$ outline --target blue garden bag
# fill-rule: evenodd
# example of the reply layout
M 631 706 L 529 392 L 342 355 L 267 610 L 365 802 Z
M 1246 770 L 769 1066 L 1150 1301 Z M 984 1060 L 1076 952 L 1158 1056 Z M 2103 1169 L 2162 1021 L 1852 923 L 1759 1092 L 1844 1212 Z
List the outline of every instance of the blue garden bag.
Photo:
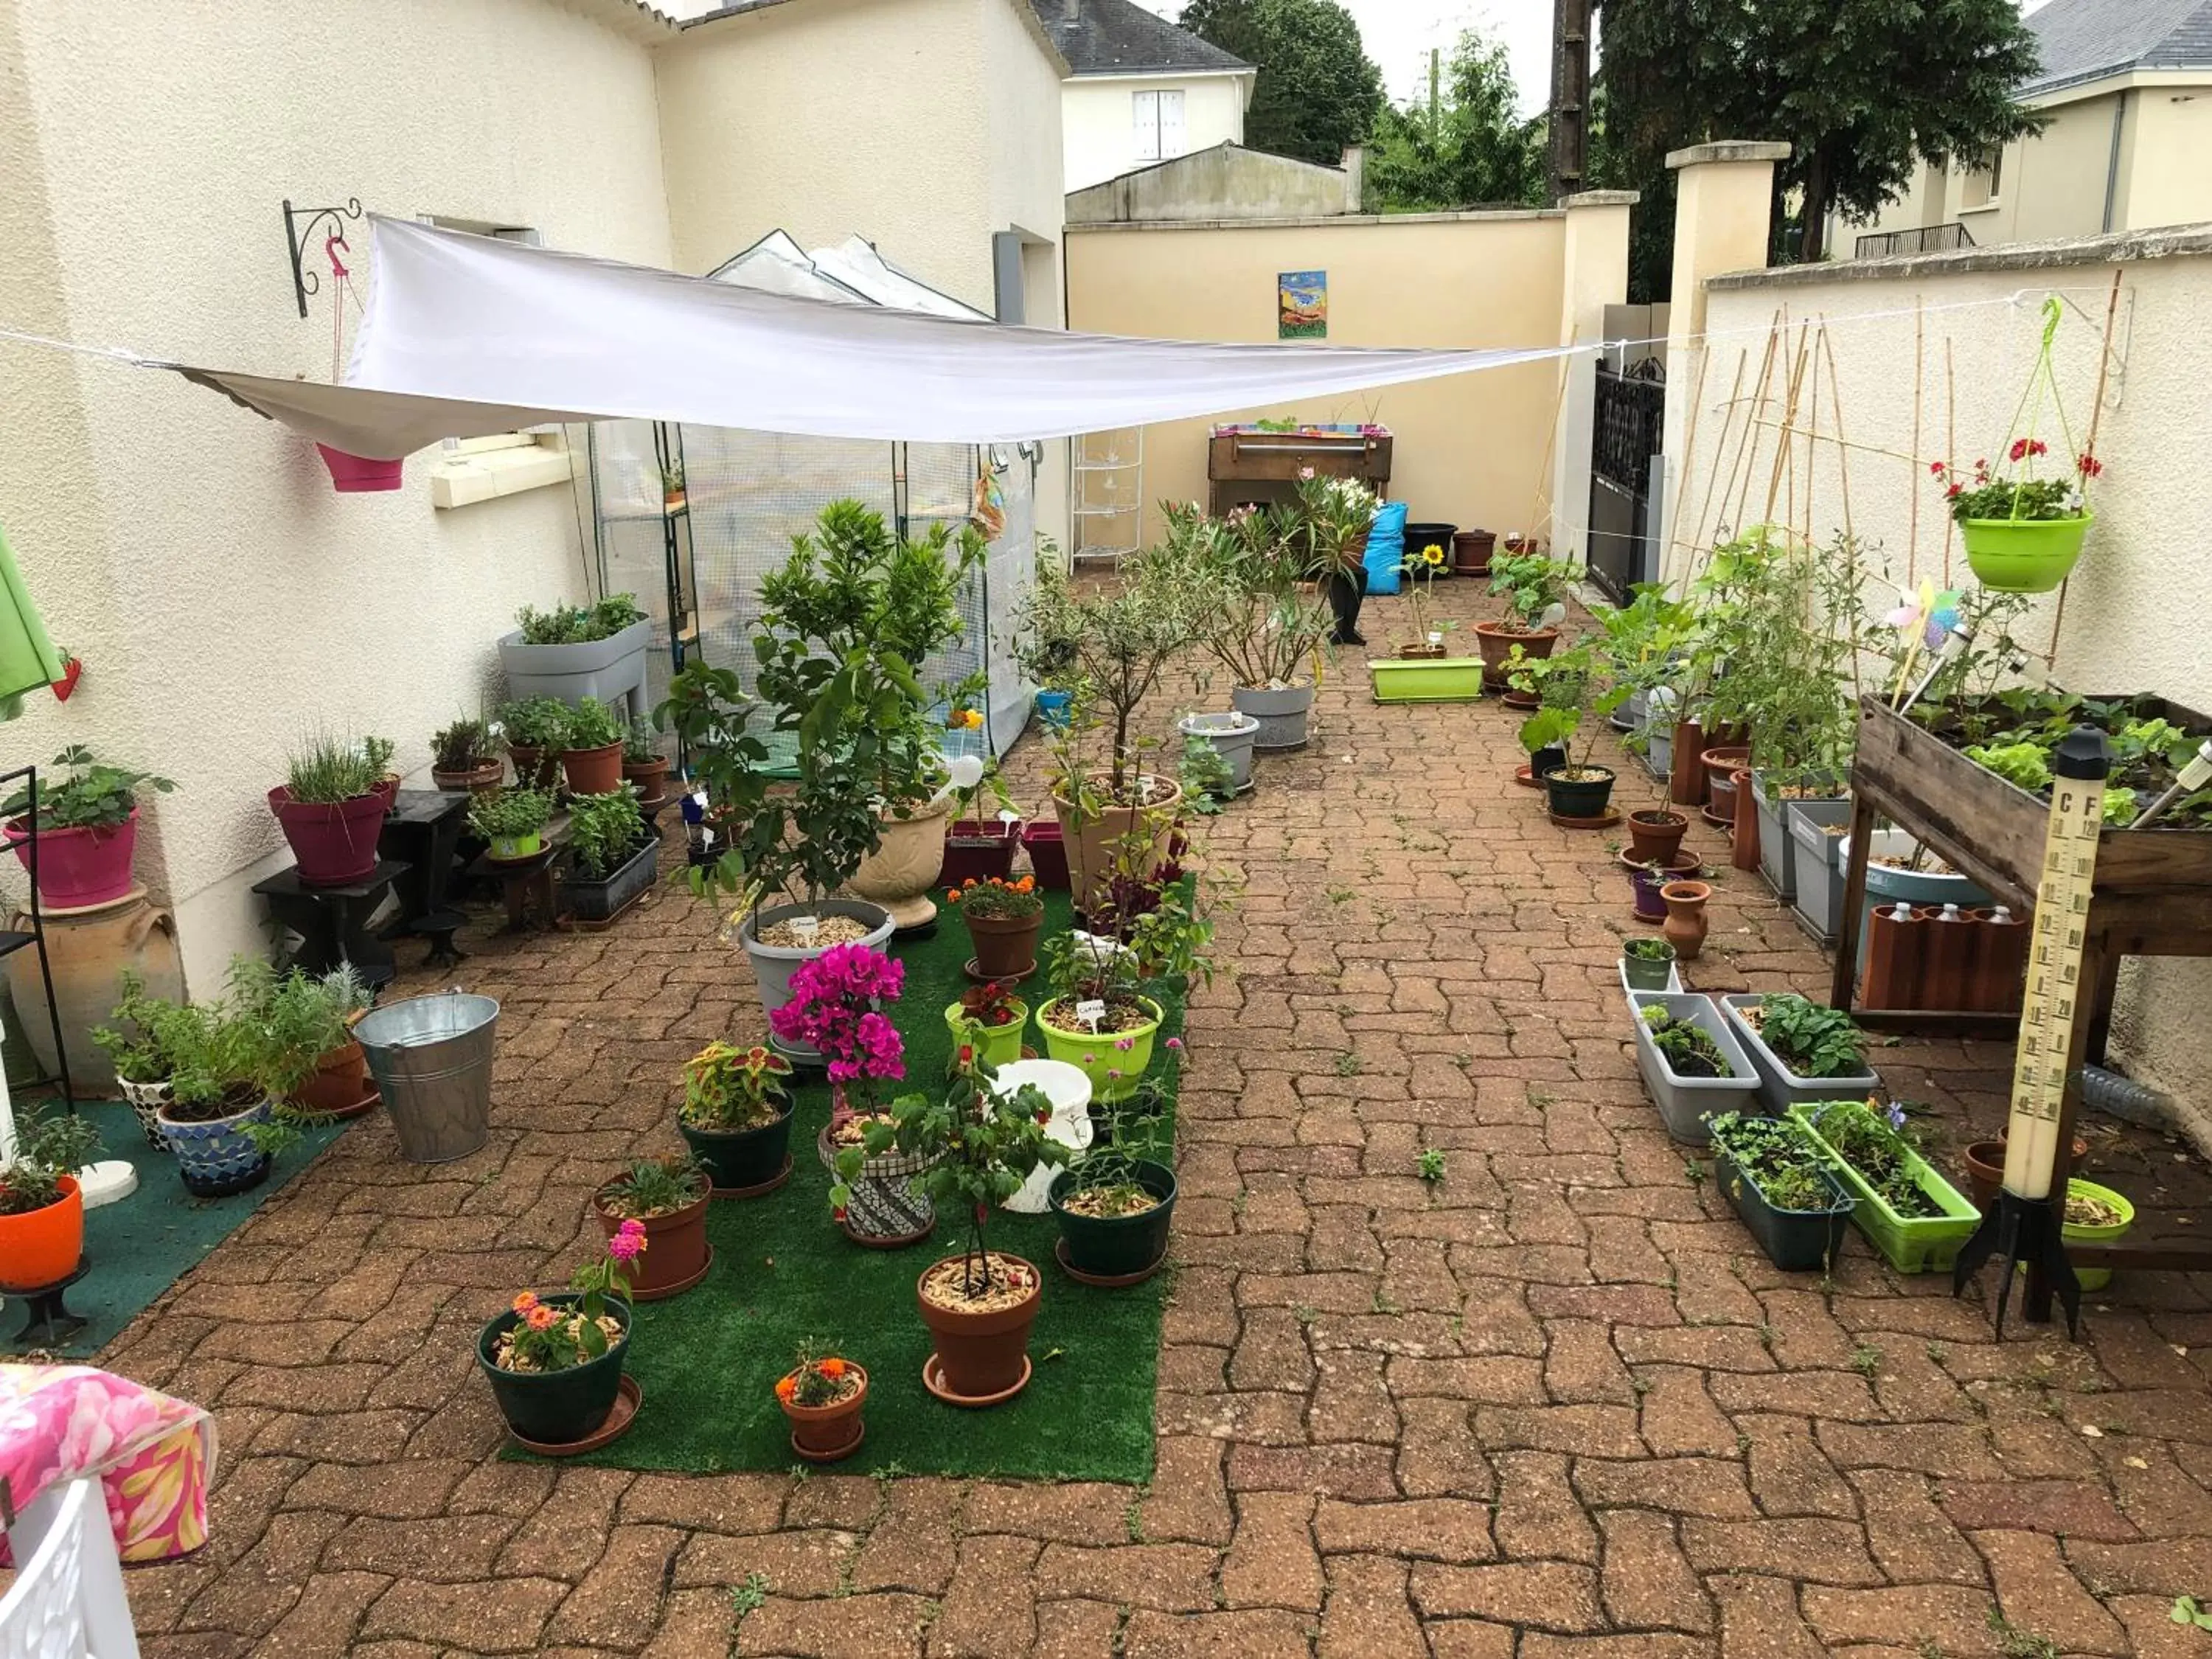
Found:
M 1408 508 L 1405 502 L 1386 503 L 1378 508 L 1364 558 L 1370 595 L 1392 595 L 1400 591 L 1404 550 L 1404 536 Z

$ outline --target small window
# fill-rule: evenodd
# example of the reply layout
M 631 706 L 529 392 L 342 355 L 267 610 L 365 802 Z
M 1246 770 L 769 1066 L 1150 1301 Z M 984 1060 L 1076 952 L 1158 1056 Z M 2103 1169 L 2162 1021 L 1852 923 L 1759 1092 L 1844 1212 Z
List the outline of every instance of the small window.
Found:
M 1181 156 L 1186 150 L 1185 94 L 1182 90 L 1139 91 L 1133 94 L 1135 158 L 1139 161 L 1158 161 Z
M 2000 199 L 2003 153 L 1998 149 L 1984 153 L 1970 167 L 1964 180 L 1962 193 L 1962 206 L 1968 209 L 1989 206 Z

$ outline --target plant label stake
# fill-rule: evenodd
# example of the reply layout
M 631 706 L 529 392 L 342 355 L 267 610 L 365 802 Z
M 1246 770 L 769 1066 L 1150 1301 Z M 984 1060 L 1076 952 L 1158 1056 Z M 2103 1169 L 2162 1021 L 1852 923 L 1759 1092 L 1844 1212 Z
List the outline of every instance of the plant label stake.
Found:
M 1960 1251 L 1954 1269 L 1954 1297 L 1994 1252 L 2002 1255 L 1995 1320 L 2000 1339 L 2016 1266 L 2026 1261 L 2045 1274 L 2066 1310 L 2069 1336 L 2077 1335 L 2081 1287 L 2063 1245 L 2063 1194 L 2052 1191 L 2073 1030 L 2083 988 L 2080 975 L 2110 761 L 2103 734 L 2093 726 L 2080 726 L 2059 744 L 2054 755 L 2052 803 L 2034 911 L 2028 977 L 2018 1039 L 2002 1184 L 1996 1203 Z
M 789 925 L 801 948 L 810 948 L 815 944 L 819 930 L 819 920 L 811 915 L 791 918 Z
M 1078 1001 L 1075 1018 L 1088 1024 L 1093 1035 L 1097 1035 L 1099 1025 L 1107 1013 L 1107 1004 L 1101 999 L 1085 999 Z

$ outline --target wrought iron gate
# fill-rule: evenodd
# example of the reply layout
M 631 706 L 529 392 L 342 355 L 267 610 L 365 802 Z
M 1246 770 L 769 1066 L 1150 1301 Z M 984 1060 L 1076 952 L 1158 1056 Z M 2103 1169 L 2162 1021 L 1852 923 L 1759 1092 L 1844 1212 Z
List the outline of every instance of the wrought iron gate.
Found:
M 1596 371 L 1587 564 L 1591 580 L 1618 604 L 1626 603 L 1632 584 L 1656 579 L 1659 565 L 1650 483 L 1654 459 L 1663 447 L 1664 370 L 1661 362 L 1651 358 L 1617 373 L 1601 362 Z

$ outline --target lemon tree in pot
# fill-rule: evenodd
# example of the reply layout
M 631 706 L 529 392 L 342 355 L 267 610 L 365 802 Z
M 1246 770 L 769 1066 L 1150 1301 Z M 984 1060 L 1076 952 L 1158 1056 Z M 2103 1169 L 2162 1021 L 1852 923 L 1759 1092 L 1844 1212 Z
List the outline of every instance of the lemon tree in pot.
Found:
M 972 1407 L 995 1405 L 1018 1394 L 1031 1375 L 1026 1342 L 1042 1299 L 1042 1275 L 1032 1262 L 988 1248 L 985 1230 L 990 1216 L 1042 1164 L 1064 1164 L 1066 1151 L 1045 1133 L 1053 1112 L 1048 1097 L 1032 1085 L 1002 1092 L 991 1087 L 995 1070 L 971 1055 L 969 1065 L 957 1067 L 941 1097 L 910 1093 L 893 1101 L 886 1120 L 870 1124 L 862 1145 L 839 1152 L 831 1202 L 842 1209 L 850 1196 L 847 1184 L 872 1159 L 896 1152 L 927 1164 L 918 1181 L 935 1203 L 968 1217 L 965 1249 L 925 1270 L 917 1282 L 917 1303 L 935 1346 L 922 1371 L 926 1387 L 947 1402 Z
M 720 1041 L 710 1043 L 685 1064 L 678 1129 L 697 1158 L 708 1169 L 717 1196 L 751 1196 L 779 1184 L 790 1166 L 789 1140 L 794 1103 L 787 1088 L 793 1070 L 790 1062 L 763 1045 L 743 1048 Z

